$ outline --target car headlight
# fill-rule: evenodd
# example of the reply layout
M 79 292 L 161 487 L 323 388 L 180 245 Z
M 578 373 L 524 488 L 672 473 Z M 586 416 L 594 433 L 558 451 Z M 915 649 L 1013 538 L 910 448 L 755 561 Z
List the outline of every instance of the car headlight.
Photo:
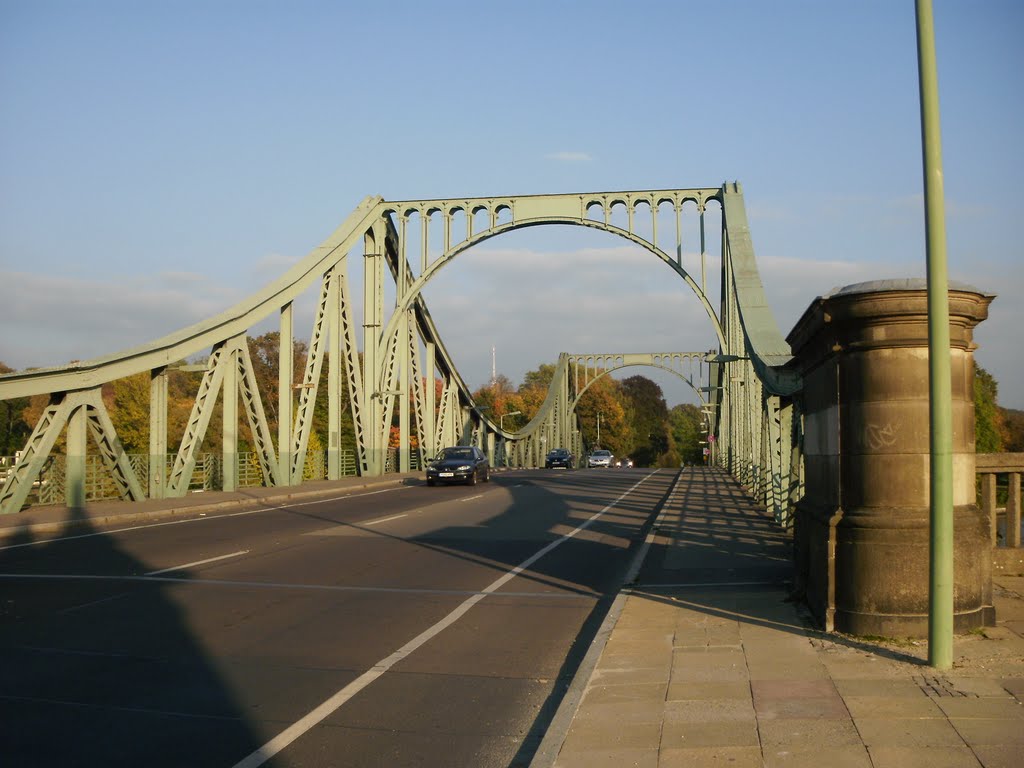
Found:
M 467 465 L 461 465 L 456 468 L 456 471 L 466 471 L 472 469 L 471 465 L 465 464 Z

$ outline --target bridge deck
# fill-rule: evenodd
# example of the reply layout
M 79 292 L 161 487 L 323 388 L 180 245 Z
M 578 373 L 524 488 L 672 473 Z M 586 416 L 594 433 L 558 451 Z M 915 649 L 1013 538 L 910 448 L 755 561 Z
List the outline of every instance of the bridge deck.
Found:
M 888 643 L 817 632 L 800 606 L 790 601 L 791 540 L 730 476 L 715 468 L 698 467 L 681 470 L 650 532 L 635 581 L 617 597 L 604 626 L 539 747 L 532 765 L 659 764 L 699 765 L 727 759 L 738 765 L 909 764 L 926 752 L 935 764 L 1014 765 L 1024 752 L 1024 577 L 996 577 L 997 627 L 956 639 L 954 670 L 938 674 L 926 666 L 927 644 Z M 298 489 L 264 488 L 137 503 L 99 502 L 76 514 L 84 527 L 228 511 L 239 505 L 329 494 L 354 488 L 423 482 L 419 473 L 308 484 Z M 17 544 L 18 537 L 57 528 L 69 533 L 75 524 L 63 507 L 37 507 L 11 517 L 12 527 L 0 529 L 3 545 Z

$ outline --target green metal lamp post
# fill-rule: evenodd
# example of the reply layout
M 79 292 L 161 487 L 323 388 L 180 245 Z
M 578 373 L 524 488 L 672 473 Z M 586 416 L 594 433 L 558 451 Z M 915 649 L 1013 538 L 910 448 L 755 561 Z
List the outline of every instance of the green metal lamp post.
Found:
M 954 604 L 952 418 L 948 278 L 946 246 L 940 124 L 932 0 L 917 0 L 916 9 L 925 199 L 928 312 L 930 413 L 930 516 L 929 599 L 929 664 L 940 669 L 951 669 Z

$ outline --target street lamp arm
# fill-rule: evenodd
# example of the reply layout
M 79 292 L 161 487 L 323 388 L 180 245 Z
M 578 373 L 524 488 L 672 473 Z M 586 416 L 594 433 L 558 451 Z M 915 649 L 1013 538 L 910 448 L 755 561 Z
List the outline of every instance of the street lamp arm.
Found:
M 523 413 L 520 411 L 512 411 L 499 415 L 499 429 L 504 431 L 503 423 L 503 419 L 507 416 L 521 415 Z

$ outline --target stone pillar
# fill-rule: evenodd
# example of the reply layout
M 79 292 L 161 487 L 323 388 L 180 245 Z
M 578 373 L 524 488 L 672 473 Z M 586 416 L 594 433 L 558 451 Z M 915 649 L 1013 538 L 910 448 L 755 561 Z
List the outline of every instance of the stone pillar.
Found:
M 797 571 L 810 608 L 827 630 L 893 637 L 925 637 L 928 625 L 930 496 L 927 295 L 923 278 L 871 282 L 847 286 L 813 302 L 787 338 L 805 382 L 800 404 L 804 420 L 805 495 L 797 504 L 795 527 Z M 961 633 L 995 622 L 991 596 L 991 563 L 988 524 L 975 503 L 973 372 L 973 328 L 987 317 L 988 306 L 994 297 L 962 284 L 950 284 L 950 309 L 953 421 L 955 631 Z

